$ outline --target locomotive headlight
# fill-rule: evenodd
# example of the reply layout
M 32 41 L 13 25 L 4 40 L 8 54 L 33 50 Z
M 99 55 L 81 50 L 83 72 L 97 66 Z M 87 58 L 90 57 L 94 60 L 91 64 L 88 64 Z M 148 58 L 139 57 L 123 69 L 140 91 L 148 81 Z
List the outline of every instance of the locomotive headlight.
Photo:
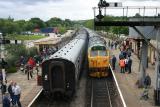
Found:
M 44 80 L 48 80 L 48 75 L 45 75 L 44 78 Z
M 68 89 L 70 87 L 68 82 L 66 86 Z

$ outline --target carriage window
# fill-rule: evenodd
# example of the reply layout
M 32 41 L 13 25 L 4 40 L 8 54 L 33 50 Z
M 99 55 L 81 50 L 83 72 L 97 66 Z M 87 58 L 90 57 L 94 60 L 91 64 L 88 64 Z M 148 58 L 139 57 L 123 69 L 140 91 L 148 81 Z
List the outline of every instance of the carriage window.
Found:
M 91 51 L 90 55 L 92 56 L 90 57 L 98 56 L 98 51 Z
M 105 51 L 99 51 L 99 56 L 107 56 L 107 52 Z

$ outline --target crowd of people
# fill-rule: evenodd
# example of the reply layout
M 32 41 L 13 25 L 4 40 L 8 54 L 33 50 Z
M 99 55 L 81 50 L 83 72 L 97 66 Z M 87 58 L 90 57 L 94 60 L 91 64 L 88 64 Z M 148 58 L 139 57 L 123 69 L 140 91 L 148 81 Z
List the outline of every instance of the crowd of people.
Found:
M 108 47 L 110 47 L 112 49 L 117 49 L 118 44 L 119 46 L 119 41 L 112 41 L 112 43 L 109 39 L 108 43 Z
M 3 107 L 12 107 L 10 106 L 15 107 L 16 107 L 17 104 L 18 107 L 22 107 L 21 104 L 20 100 L 21 94 L 21 89 L 19 85 L 17 85 L 17 83 L 13 81 L 12 80 L 8 86 L 6 85 L 1 84 L 1 89 L 3 97 L 2 101 L 3 105 Z M 1 83 L 3 82 L 1 81 L 0 81 Z
M 129 52 L 125 50 L 124 50 L 120 52 L 119 57 L 119 65 L 121 70 L 120 71 L 121 73 L 125 73 L 126 72 L 131 73 L 131 71 L 132 61 L 130 52 Z
M 129 46 L 133 44 L 129 43 L 127 46 L 126 41 L 122 41 L 122 43 L 117 45 L 120 45 L 119 46 L 120 51 L 119 56 L 119 61 L 117 62 L 117 58 L 116 57 L 115 55 L 112 55 L 111 64 L 112 62 L 112 69 L 115 71 L 119 69 L 116 69 L 116 62 L 117 64 L 118 63 L 120 69 L 119 72 L 122 73 L 126 73 L 130 74 L 132 71 L 132 62 L 133 62 L 131 58 L 132 54 L 133 51 L 131 46 Z M 149 88 L 151 85 L 151 79 L 149 75 L 150 74 L 147 74 L 144 79 L 144 89 L 140 97 L 140 99 L 148 100 L 147 99 L 149 98 L 148 94 Z M 113 49 L 114 46 L 116 50 L 118 48 L 116 48 L 117 46 L 116 47 L 115 42 L 111 42 L 111 45 L 110 43 L 108 44 L 111 49 Z
M 130 46 L 126 46 L 126 43 L 125 45 L 123 41 L 120 45 L 120 43 L 116 41 L 117 42 L 112 42 L 110 43 L 114 45 L 112 46 L 113 45 L 109 45 L 112 50 L 114 46 L 116 50 L 117 49 L 117 45 L 119 45 L 120 52 L 119 57 L 119 61 L 120 73 L 127 73 L 125 72 L 131 73 L 132 61 L 131 57 L 132 49 L 131 50 Z M 113 70 L 115 70 L 115 66 L 117 61 L 117 59 L 115 55 L 112 56 L 112 60 L 111 63 L 112 61 L 112 66 Z
M 37 72 L 37 76 L 38 75 L 39 69 L 38 69 L 43 60 L 48 59 L 48 57 L 56 52 L 58 48 L 54 48 L 54 47 L 52 48 L 45 48 L 38 54 L 33 57 L 31 57 L 27 58 L 23 56 L 21 56 L 19 60 L 20 66 L 20 70 L 26 74 L 27 74 L 28 81 L 30 78 L 33 78 L 33 75 L 34 67 Z
M 2 70 L 3 69 L 6 69 L 6 66 L 8 66 L 8 63 L 2 58 L 1 57 L 0 65 L 2 69 L 1 69 L 0 74 L 0 87 L 3 97 L 2 101 L 3 105 L 3 107 L 21 107 L 20 97 L 21 95 L 21 89 L 19 85 L 17 85 L 17 83 L 13 81 L 12 80 L 8 86 L 7 81 L 7 80 L 3 73 Z M 20 57 L 17 62 L 18 63 L 16 63 L 19 68 L 18 72 L 19 71 L 21 71 L 25 74 L 27 74 L 27 79 L 33 78 L 33 72 L 36 71 L 37 71 L 37 75 L 38 75 L 39 69 L 39 67 L 43 60 L 47 59 L 49 56 L 56 52 L 58 48 L 44 48 L 40 53 L 32 57 L 20 56 Z M 5 81 L 4 82 L 4 77 L 5 77 Z

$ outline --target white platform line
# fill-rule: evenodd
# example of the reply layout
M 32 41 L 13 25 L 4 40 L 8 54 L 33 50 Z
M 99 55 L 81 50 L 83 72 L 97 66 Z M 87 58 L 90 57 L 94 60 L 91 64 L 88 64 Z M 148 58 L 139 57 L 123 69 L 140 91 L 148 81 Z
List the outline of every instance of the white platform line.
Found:
M 38 97 L 43 90 L 42 88 L 30 103 L 29 103 L 28 107 L 32 107 L 31 106 Z
M 118 89 L 118 91 L 122 100 L 123 106 L 123 107 L 127 107 L 123 96 L 119 86 L 116 78 L 114 73 L 110 64 L 109 63 L 111 71 L 113 75 L 116 85 Z

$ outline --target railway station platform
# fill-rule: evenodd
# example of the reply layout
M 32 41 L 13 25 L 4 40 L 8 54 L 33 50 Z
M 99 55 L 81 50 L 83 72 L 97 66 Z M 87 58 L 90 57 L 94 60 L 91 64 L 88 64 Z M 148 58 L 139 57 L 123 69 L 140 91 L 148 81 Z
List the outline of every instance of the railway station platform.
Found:
M 138 85 L 137 87 L 136 83 L 138 79 L 140 74 L 139 69 L 139 64 L 140 62 L 136 55 L 133 52 L 131 57 L 132 61 L 132 73 L 130 74 L 127 73 L 123 74 L 125 73 L 120 73 L 118 61 L 119 59 L 119 53 L 120 53 L 119 49 L 116 50 L 112 50 L 112 55 L 114 54 L 117 58 L 116 70 L 114 71 L 121 91 L 124 98 L 125 102 L 127 106 L 128 107 L 155 107 L 154 102 L 154 97 L 153 99 L 154 93 L 154 83 L 155 79 L 154 81 L 155 71 L 155 66 L 150 64 L 149 65 L 147 69 L 146 68 L 146 73 L 148 73 L 150 75 L 151 79 L 151 87 L 149 89 L 149 98 L 148 100 L 140 99 L 142 94 L 144 90 L 143 88 L 138 88 Z
M 20 101 L 22 105 L 22 107 L 28 107 L 29 103 L 31 102 L 41 89 L 41 86 L 37 86 L 36 73 L 37 72 L 33 73 L 33 78 L 29 80 L 27 78 L 27 74 L 25 74 L 20 71 L 18 71 L 18 72 L 10 74 L 7 74 L 7 82 L 8 80 L 7 87 L 12 79 L 14 81 L 18 84 L 16 85 L 19 85 L 21 88 L 21 96 Z M 2 107 L 2 95 L 0 91 L 0 107 Z

